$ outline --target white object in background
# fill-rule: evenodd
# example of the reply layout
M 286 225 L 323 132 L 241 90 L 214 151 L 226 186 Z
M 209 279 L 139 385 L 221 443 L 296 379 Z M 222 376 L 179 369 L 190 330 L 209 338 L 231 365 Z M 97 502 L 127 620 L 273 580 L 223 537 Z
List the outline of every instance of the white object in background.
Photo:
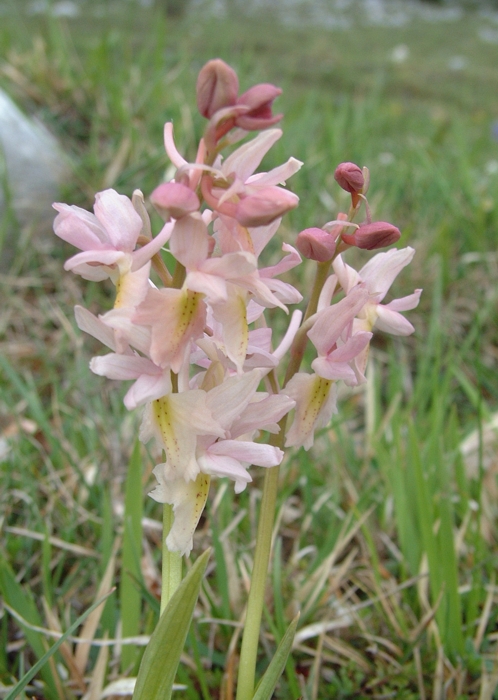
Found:
M 43 233 L 50 229 L 55 213 L 51 206 L 52 202 L 58 200 L 60 185 L 68 178 L 69 164 L 56 140 L 42 124 L 23 114 L 7 94 L 0 90 L 0 270 L 6 272 L 15 254 L 20 236 L 30 231 L 35 234 Z

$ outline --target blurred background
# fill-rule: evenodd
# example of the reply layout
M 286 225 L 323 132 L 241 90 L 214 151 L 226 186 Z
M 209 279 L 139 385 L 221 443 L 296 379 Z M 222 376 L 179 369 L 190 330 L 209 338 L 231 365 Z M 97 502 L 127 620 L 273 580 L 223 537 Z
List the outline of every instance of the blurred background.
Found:
M 300 207 L 286 216 L 270 258 L 303 228 L 321 225 L 348 207 L 348 197 L 333 181 L 334 168 L 343 160 L 370 167 L 369 199 L 375 219 L 395 223 L 404 234 L 399 244 L 416 248 L 416 258 L 395 283 L 395 298 L 423 287 L 422 304 L 408 315 L 417 332 L 406 340 L 375 335 L 368 390 L 343 394 L 340 413 L 317 440 L 313 452 L 291 456 L 284 466 L 279 516 L 282 528 L 272 573 L 277 621 L 265 643 L 282 633 L 296 603 L 302 610 L 300 641 L 277 697 L 445 697 L 492 698 L 498 677 L 496 588 L 498 465 L 498 5 L 496 1 L 336 0 L 108 0 L 0 0 L 0 289 L 0 505 L 1 509 L 0 588 L 7 603 L 37 627 L 72 620 L 91 602 L 123 526 L 123 491 L 139 416 L 125 412 L 117 386 L 89 373 L 88 360 L 103 349 L 76 329 L 71 308 L 79 302 L 97 313 L 112 305 L 113 288 L 89 283 L 63 272 L 63 261 L 74 252 L 50 233 L 54 199 L 92 209 L 95 193 L 110 186 L 129 196 L 137 186 L 147 196 L 171 171 L 163 146 L 163 123 L 173 119 L 178 149 L 192 160 L 205 124 L 196 110 L 194 82 L 206 60 L 220 56 L 238 71 L 242 91 L 261 81 L 283 87 L 274 110 L 284 113 L 282 138 L 263 161 L 265 171 L 294 155 L 305 164 L 287 185 L 300 196 Z M 210 574 L 211 593 L 202 599 L 203 618 L 240 619 L 260 482 L 256 472 L 253 488 L 236 499 L 226 484 L 216 488 L 196 539 L 196 553 L 214 541 L 217 562 Z M 188 658 L 202 659 L 203 679 L 183 667 L 191 698 L 217 697 L 233 627 L 205 623 L 191 642 Z M 145 497 L 153 482 L 152 462 L 144 453 L 144 565 L 140 570 L 142 615 L 136 634 L 152 629 L 159 545 L 157 505 Z M 6 651 L 0 650 L 0 672 L 5 683 L 21 675 L 42 647 L 5 613 L 0 622 Z M 120 615 L 119 602 L 110 600 L 98 634 L 115 635 Z M 361 266 L 368 258 L 363 251 L 350 251 L 349 263 Z M 304 268 L 295 283 L 306 289 L 313 270 Z M 106 682 L 119 677 L 119 662 L 110 663 Z M 60 681 L 72 688 L 71 665 Z M 232 529 L 234 513 L 244 513 Z

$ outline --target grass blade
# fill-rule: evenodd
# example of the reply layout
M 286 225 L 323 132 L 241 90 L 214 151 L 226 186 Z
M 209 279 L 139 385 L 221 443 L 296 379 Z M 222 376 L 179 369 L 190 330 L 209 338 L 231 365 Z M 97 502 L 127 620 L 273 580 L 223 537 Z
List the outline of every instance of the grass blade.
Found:
M 66 631 L 34 665 L 18 683 L 13 687 L 4 700 L 15 700 L 24 689 L 30 681 L 43 667 L 52 656 L 72 633 L 76 630 L 93 611 L 113 593 L 115 589 L 111 589 L 105 596 L 98 600 L 73 623 Z
M 141 580 L 140 559 L 142 535 L 142 523 L 143 500 L 142 491 L 142 465 L 140 451 L 140 444 L 137 439 L 131 457 L 126 481 L 122 565 L 122 570 L 120 590 L 120 605 L 122 621 L 122 633 L 124 637 L 134 637 L 140 633 L 141 592 L 136 584 L 136 580 Z M 122 648 L 121 667 L 124 672 L 133 665 L 137 658 L 137 649 L 132 646 L 126 646 Z

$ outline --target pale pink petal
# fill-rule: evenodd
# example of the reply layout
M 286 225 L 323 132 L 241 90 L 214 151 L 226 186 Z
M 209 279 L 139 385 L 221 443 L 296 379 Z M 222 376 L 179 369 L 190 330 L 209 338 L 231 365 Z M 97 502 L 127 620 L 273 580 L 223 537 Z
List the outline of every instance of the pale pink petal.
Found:
M 289 349 L 300 326 L 303 314 L 300 310 L 295 310 L 292 315 L 288 328 L 284 337 L 279 345 L 273 353 L 275 358 L 280 361 Z
M 128 197 L 118 194 L 114 189 L 109 189 L 96 194 L 94 209 L 95 215 L 107 233 L 111 244 L 117 249 L 127 252 L 131 252 L 134 248 L 143 226 L 142 219 L 135 210 L 130 199 Z
M 318 357 L 311 364 L 312 368 L 318 376 L 328 380 L 343 380 L 351 383 L 356 383 L 356 376 L 354 370 L 345 362 L 333 361 L 329 355 L 325 357 Z
M 228 253 L 218 258 L 211 258 L 204 261 L 201 268 L 202 272 L 222 277 L 225 279 L 235 279 L 249 275 L 257 269 L 257 261 L 254 255 L 246 251 L 239 251 L 241 252 Z
M 209 237 L 206 225 L 198 212 L 184 217 L 175 222 L 170 242 L 170 250 L 174 257 L 189 270 L 196 268 L 207 259 L 209 250 Z
M 263 430 L 274 433 L 278 433 L 280 429 L 278 423 L 295 405 L 295 401 L 284 394 L 267 396 L 257 401 L 252 401 L 244 411 L 240 418 L 236 419 L 229 430 L 231 438 L 237 438 L 243 435 L 250 434 L 257 430 Z
M 254 253 L 258 258 L 262 251 L 273 237 L 279 227 L 281 222 L 281 218 L 277 218 L 276 220 L 264 226 L 255 227 L 251 227 L 249 231 L 252 241 Z
M 115 341 L 113 329 L 104 322 L 96 317 L 90 312 L 83 307 L 79 306 L 75 306 L 75 317 L 78 327 L 82 330 L 95 338 L 112 350 L 115 350 Z
M 169 158 L 175 167 L 180 168 L 183 166 L 187 165 L 187 161 L 182 157 L 178 151 L 174 142 L 173 133 L 173 126 L 172 122 L 167 122 L 164 126 L 164 139 L 165 149 Z
M 172 223 L 166 223 L 159 233 L 147 244 L 135 250 L 132 254 L 132 261 L 133 259 L 131 270 L 134 271 L 145 265 L 164 245 L 169 239 L 173 230 L 174 224 Z
M 225 280 L 221 277 L 197 271 L 189 271 L 186 277 L 185 287 L 191 290 L 205 295 L 211 304 L 216 304 L 223 303 L 227 298 L 227 285 Z
M 272 293 L 270 286 L 280 281 L 269 278 L 265 280 L 261 280 L 255 275 L 247 275 L 236 280 L 237 285 L 248 290 L 254 295 L 254 299 L 257 303 L 266 308 L 272 308 L 277 307 L 281 308 L 288 314 L 288 310 L 278 297 Z
M 120 269 L 120 274 L 116 289 L 117 292 L 114 304 L 114 309 L 127 308 L 132 309 L 139 305 L 145 298 L 150 287 L 149 278 L 151 264 L 149 260 L 141 267 L 135 271 L 125 271 Z
M 412 324 L 403 316 L 397 312 L 391 309 L 381 305 L 378 305 L 377 310 L 377 320 L 375 324 L 375 328 L 394 335 L 405 336 L 412 334 L 415 330 Z
M 212 454 L 208 451 L 198 459 L 203 473 L 220 477 L 228 477 L 235 482 L 235 493 L 239 493 L 243 491 L 248 483 L 253 480 L 246 468 L 235 458 L 228 456 Z
M 246 312 L 245 294 L 240 290 L 235 288 L 228 296 L 224 303 L 218 304 L 212 304 L 212 308 L 214 317 L 222 326 L 223 341 L 226 355 L 235 365 L 238 371 L 241 372 L 246 356 L 248 344 L 248 330 Z
M 141 357 L 137 355 L 127 355 L 111 353 L 107 355 L 92 358 L 90 365 L 90 369 L 96 374 L 115 380 L 124 380 L 135 379 L 144 374 L 156 374 L 161 371 L 149 359 Z
M 262 280 L 267 287 L 282 304 L 296 304 L 301 302 L 303 298 L 300 292 L 292 285 L 281 280 L 270 278 L 264 278 Z
M 283 250 L 289 253 L 289 254 L 280 260 L 277 264 L 260 270 L 260 277 L 273 277 L 284 273 L 295 267 L 301 263 L 302 259 L 299 253 L 295 248 L 288 244 L 284 243 L 282 247 Z
M 296 406 L 293 423 L 288 431 L 285 443 L 286 447 L 303 445 L 306 451 L 313 445 L 315 431 L 329 423 L 333 413 L 337 412 L 335 383 L 317 376 L 304 373 L 297 373 L 289 382 L 283 391 L 296 401 Z
M 91 281 L 102 281 L 110 278 L 111 273 L 111 269 L 100 265 L 83 264 L 79 265 L 76 265 L 72 268 L 72 272 L 82 277 L 83 279 Z
M 94 215 L 81 208 L 76 206 L 72 206 L 62 203 L 55 203 L 52 207 L 59 212 L 54 221 L 54 232 L 63 240 L 73 245 L 81 250 L 91 250 L 106 247 L 109 243 L 108 236 Z
M 153 499 L 161 503 L 167 503 L 173 506 L 174 519 L 173 524 L 166 539 L 166 545 L 170 551 L 177 551 L 188 556 L 193 546 L 193 535 L 203 511 L 209 490 L 210 477 L 206 474 L 198 474 L 195 480 L 186 482 L 182 479 L 166 480 L 162 474 L 164 465 L 157 465 L 153 471 L 160 484 L 149 494 Z
M 150 356 L 155 363 L 163 368 L 169 365 L 174 372 L 178 372 L 182 364 L 185 352 L 190 341 L 202 336 L 206 320 L 206 305 L 198 293 L 187 290 L 168 289 L 157 290 L 150 289 L 145 300 L 138 306 L 132 321 L 141 325 L 151 326 L 152 332 L 152 337 L 150 349 Z
M 332 298 L 336 290 L 337 285 L 338 281 L 337 275 L 329 275 L 323 286 L 320 294 L 318 303 L 317 307 L 317 311 L 319 312 L 326 308 L 330 306 Z
M 165 465 L 166 473 L 168 479 L 182 478 L 186 480 L 195 479 L 200 471 L 196 458 L 197 436 L 204 435 L 224 437 L 225 432 L 219 422 L 215 420 L 207 404 L 205 391 L 199 390 L 191 390 L 181 393 L 170 394 L 152 403 L 152 423 L 155 437 L 158 439 L 166 453 L 167 461 Z
M 275 466 L 281 463 L 284 455 L 282 449 L 265 444 L 235 440 L 222 440 L 211 445 L 209 449 L 210 454 L 222 455 L 234 458 L 239 461 L 259 466 L 268 467 Z
M 368 297 L 368 291 L 363 287 L 358 286 L 339 302 L 321 311 L 317 315 L 317 319 L 312 328 L 308 333 L 308 336 L 315 346 L 320 355 L 326 355 L 331 348 L 337 341 L 339 337 L 349 323 L 351 323 L 354 317 L 363 307 L 367 301 Z
M 71 257 L 65 262 L 64 267 L 65 271 L 75 270 L 76 267 L 84 264 L 93 263 L 101 265 L 110 266 L 124 260 L 128 255 L 118 250 L 110 249 L 105 250 L 101 248 L 102 249 L 95 249 L 79 253 Z
M 417 289 L 413 294 L 406 296 L 402 298 L 396 299 L 384 306 L 385 309 L 389 309 L 393 311 L 401 311 L 410 310 L 417 307 L 419 302 L 422 289 Z
M 281 129 L 268 129 L 234 151 L 222 164 L 222 171 L 227 177 L 234 172 L 239 179 L 245 182 L 249 176 L 253 173 L 260 164 L 263 158 L 273 145 L 282 135 Z
M 371 332 L 359 331 L 352 336 L 342 345 L 341 345 L 332 351 L 329 356 L 334 362 L 348 362 L 355 358 L 358 354 L 362 352 L 369 343 L 373 335 Z
M 151 341 L 151 332 L 150 327 L 141 326 L 131 321 L 134 314 L 134 308 L 126 307 L 111 310 L 98 318 L 107 326 L 120 333 L 121 338 L 126 338 L 127 342 L 134 348 L 147 355 L 148 355 Z
M 377 301 L 381 301 L 384 297 L 395 279 L 399 273 L 405 266 L 409 264 L 413 257 L 415 252 L 413 248 L 408 247 L 404 249 L 393 249 L 386 252 L 379 253 L 369 260 L 369 262 L 360 270 L 359 274 L 361 278 L 366 284 L 371 294 L 377 295 Z
M 224 429 L 228 429 L 234 421 L 242 415 L 256 391 L 261 379 L 261 372 L 257 370 L 253 370 L 242 375 L 231 377 L 227 379 L 220 385 L 210 390 L 207 394 L 207 405 L 211 412 L 214 418 Z
M 248 178 L 247 184 L 256 184 L 259 186 L 284 185 L 286 184 L 286 180 L 300 170 L 303 164 L 304 163 L 292 157 L 285 163 L 279 166 L 266 173 L 258 173 Z
M 336 259 L 334 260 L 332 265 L 335 273 L 340 284 L 345 293 L 348 294 L 353 287 L 360 283 L 362 279 L 356 270 L 355 270 L 344 262 L 342 256 L 338 255 Z
M 159 374 L 144 374 L 139 377 L 130 388 L 123 399 L 124 404 L 127 409 L 131 410 L 151 401 L 158 399 L 171 392 L 171 381 L 169 371 L 163 372 Z

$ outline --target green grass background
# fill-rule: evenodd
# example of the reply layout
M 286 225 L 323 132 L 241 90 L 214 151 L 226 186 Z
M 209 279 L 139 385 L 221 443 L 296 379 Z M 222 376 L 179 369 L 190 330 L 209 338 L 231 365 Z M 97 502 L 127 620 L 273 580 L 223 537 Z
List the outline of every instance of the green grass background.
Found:
M 371 168 L 370 202 L 376 218 L 397 224 L 404 234 L 400 244 L 416 247 L 415 260 L 395 283 L 395 297 L 423 287 L 422 304 L 408 316 L 417 330 L 408 340 L 375 335 L 367 391 L 343 393 L 341 411 L 308 452 L 290 453 L 284 465 L 259 671 L 263 671 L 296 608 L 302 611 L 296 646 L 275 698 L 492 698 L 497 681 L 496 534 L 498 449 L 497 306 L 498 141 L 491 131 L 498 120 L 498 45 L 478 38 L 494 21 L 474 12 L 453 21 L 432 23 L 419 19 L 399 28 L 358 24 L 354 29 L 338 31 L 303 26 L 275 28 L 272 16 L 167 18 L 161 8 L 126 5 L 126 12 L 69 20 L 8 14 L 0 29 L 0 86 L 55 131 L 72 163 L 72 173 L 61 199 L 91 209 L 95 192 L 110 186 L 129 196 L 137 186 L 149 195 L 169 166 L 162 145 L 163 122 L 173 119 L 178 148 L 192 159 L 204 124 L 195 109 L 195 75 L 206 60 L 219 55 L 237 69 L 243 90 L 257 82 L 272 82 L 284 88 L 276 107 L 285 114 L 282 138 L 263 164 L 269 168 L 292 155 L 306 163 L 289 185 L 301 198 L 300 207 L 285 218 L 279 237 L 292 243 L 299 229 L 324 223 L 347 206 L 347 199 L 332 180 L 337 163 L 348 159 Z M 0 587 L 5 605 L 0 622 L 0 679 L 7 687 L 40 657 L 51 640 L 41 629 L 65 629 L 93 600 L 112 554 L 117 552 L 116 576 L 122 592 L 108 601 L 95 636 L 116 638 L 123 618 L 126 635 L 149 634 L 156 620 L 160 545 L 160 509 L 145 495 L 153 483 L 151 457 L 142 449 L 143 525 L 142 553 L 131 545 L 126 523 L 142 517 L 142 503 L 125 502 L 126 480 L 137 476 L 136 467 L 128 472 L 139 416 L 127 413 L 121 403 L 122 388 L 89 373 L 88 358 L 102 350 L 75 328 L 71 307 L 80 302 L 96 312 L 110 304 L 112 290 L 62 273 L 70 248 L 35 230 L 21 235 L 12 270 L 0 276 L 3 304 L 0 320 L 0 433 L 7 446 L 1 467 Z M 214 556 L 179 676 L 186 698 L 230 698 L 239 621 L 244 611 L 262 477 L 255 468 L 252 487 L 236 498 L 229 484 L 216 483 L 195 541 L 194 557 L 212 543 Z M 63 654 L 36 679 L 37 694 L 50 699 L 80 697 L 93 676 L 103 685 L 136 671 L 141 651 L 132 646 L 98 665 L 97 648 L 92 649 L 82 680 Z M 405 61 L 394 62 L 393 50 L 407 46 Z M 348 261 L 360 265 L 369 257 L 359 250 Z M 311 269 L 302 270 L 299 283 L 308 289 Z M 455 56 L 465 59 L 460 70 L 450 67 Z

